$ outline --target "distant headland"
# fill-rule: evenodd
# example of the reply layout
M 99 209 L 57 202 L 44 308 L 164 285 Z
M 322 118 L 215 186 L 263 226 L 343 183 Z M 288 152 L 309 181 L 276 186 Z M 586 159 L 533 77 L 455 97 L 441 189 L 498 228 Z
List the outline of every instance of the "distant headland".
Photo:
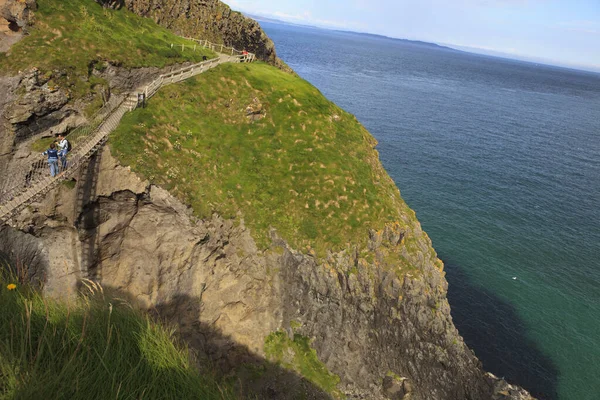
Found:
M 253 14 L 243 14 L 259 22 L 265 22 L 277 24 L 287 25 L 313 29 L 327 30 L 337 32 L 356 35 L 396 41 L 418 45 L 456 51 L 463 51 L 451 47 L 442 45 L 435 43 L 417 40 L 412 40 L 392 37 L 378 34 L 348 30 L 328 28 L 305 24 L 300 24 Z

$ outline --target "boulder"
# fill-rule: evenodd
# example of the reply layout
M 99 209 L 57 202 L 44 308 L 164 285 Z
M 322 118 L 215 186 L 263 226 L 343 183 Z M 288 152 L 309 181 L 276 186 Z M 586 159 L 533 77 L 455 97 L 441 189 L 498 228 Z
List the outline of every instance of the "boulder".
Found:
M 383 380 L 383 392 L 386 397 L 393 400 L 402 400 L 405 394 L 404 388 L 402 380 L 388 374 Z
M 31 16 L 30 11 L 34 11 L 36 8 L 36 4 L 35 0 L 28 0 L 24 1 L 16 0 L 0 0 L 0 32 L 18 32 L 26 28 L 29 24 L 31 20 Z
M 259 99 L 256 96 L 246 108 L 245 111 L 246 117 L 252 120 L 258 120 L 264 117 L 263 106 Z
M 36 8 L 36 4 L 35 0 L 0 0 L 0 52 L 5 52 L 9 50 L 11 46 L 19 40 L 33 20 L 33 12 Z

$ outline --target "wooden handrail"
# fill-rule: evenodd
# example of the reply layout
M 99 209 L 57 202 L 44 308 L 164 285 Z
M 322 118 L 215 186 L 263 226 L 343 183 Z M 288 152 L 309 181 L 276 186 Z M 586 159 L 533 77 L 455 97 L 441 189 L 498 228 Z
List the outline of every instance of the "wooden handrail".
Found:
M 238 63 L 243 62 L 251 62 L 255 60 L 255 55 L 251 53 L 245 54 L 231 47 L 221 46 L 221 51 L 232 52 L 209 60 L 183 67 L 165 74 L 160 75 L 150 83 L 125 96 L 112 99 L 92 117 L 89 125 L 77 129 L 69 135 L 69 139 L 73 139 L 73 133 L 77 139 L 73 150 L 70 154 L 67 167 L 61 170 L 59 175 L 52 177 L 48 176 L 48 164 L 45 158 L 39 158 L 29 165 L 26 170 L 20 171 L 19 176 L 12 180 L 12 184 L 0 191 L 0 222 L 5 222 L 22 210 L 25 206 L 50 190 L 61 180 L 70 179 L 84 162 L 94 154 L 106 141 L 109 135 L 117 126 L 125 113 L 139 107 L 138 94 L 143 93 L 147 99 L 153 96 L 160 88 L 169 84 L 181 81 L 204 72 L 226 62 Z M 206 40 L 190 39 L 208 48 L 213 49 L 219 46 Z

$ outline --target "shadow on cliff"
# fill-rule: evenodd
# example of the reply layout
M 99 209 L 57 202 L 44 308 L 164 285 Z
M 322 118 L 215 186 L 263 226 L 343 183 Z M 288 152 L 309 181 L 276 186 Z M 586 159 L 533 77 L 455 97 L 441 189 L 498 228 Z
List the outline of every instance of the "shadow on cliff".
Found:
M 231 337 L 225 335 L 212 325 L 200 321 L 200 316 L 202 312 L 202 303 L 201 298 L 193 298 L 186 295 L 176 295 L 171 301 L 159 304 L 148 311 L 153 318 L 168 326 L 175 326 L 178 337 L 184 341 L 192 351 L 198 367 L 201 371 L 207 371 L 226 381 L 233 383 L 240 398 L 259 399 L 278 399 L 287 400 L 298 399 L 311 400 L 332 399 L 332 397 L 321 389 L 295 372 L 288 370 L 253 353 L 245 346 L 235 342 Z M 135 299 L 128 293 L 105 287 L 105 292 L 112 296 L 125 299 L 132 304 L 136 303 Z
M 162 336 L 144 324 L 144 320 L 125 306 L 108 307 L 109 303 L 96 294 L 88 297 L 89 307 L 75 307 L 69 311 L 63 309 L 48 316 L 48 309 L 41 305 L 39 299 L 30 302 L 16 300 L 18 296 L 9 297 L 8 309 L 15 315 L 11 323 L 0 326 L 0 338 L 6 358 L 2 360 L 2 367 L 9 372 L 5 377 L 0 374 L 0 386 L 6 399 L 41 399 L 48 398 L 103 399 L 125 398 L 132 399 L 176 399 L 229 400 L 239 398 L 228 383 L 219 381 L 211 370 L 199 375 L 182 363 L 162 342 Z M 19 366 L 18 372 L 14 374 L 11 362 Z M 18 379 L 19 385 L 10 385 L 12 379 Z M 5 311 L 2 316 L 11 319 Z
M 523 387 L 540 400 L 557 400 L 558 369 L 550 358 L 543 353 L 529 337 L 524 323 L 518 315 L 514 307 L 487 290 L 475 285 L 461 268 L 450 261 L 444 260 L 447 273 L 446 278 L 449 283 L 448 297 L 453 321 L 467 344 L 476 354 L 483 364 L 484 369 L 504 378 L 509 382 Z
M 96 254 L 98 250 L 100 217 L 100 207 L 89 206 L 96 198 L 98 179 L 101 161 L 102 147 L 98 152 L 92 156 L 80 171 L 77 188 L 77 199 L 76 210 L 80 213 L 75 224 L 78 230 L 81 247 L 80 268 L 84 277 L 94 280 L 97 280 L 101 278 L 97 265 L 96 258 Z
M 46 267 L 48 263 L 47 257 L 45 253 L 41 251 L 38 241 L 35 237 L 8 226 L 0 226 L 0 269 L 8 270 L 12 275 L 17 277 L 21 283 L 27 282 L 36 286 L 41 286 L 46 277 Z

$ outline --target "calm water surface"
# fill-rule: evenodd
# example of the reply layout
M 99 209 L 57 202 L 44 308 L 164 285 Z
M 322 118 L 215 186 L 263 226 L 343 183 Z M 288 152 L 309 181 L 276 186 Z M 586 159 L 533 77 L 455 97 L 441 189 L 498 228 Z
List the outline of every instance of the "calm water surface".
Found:
M 446 266 L 452 315 L 459 329 L 486 369 L 524 386 L 543 399 L 600 400 L 600 75 L 489 57 L 368 36 L 267 23 L 261 24 L 276 44 L 279 56 L 338 105 L 355 114 L 377 139 L 382 162 L 401 190 L 402 196 L 414 210 Z

